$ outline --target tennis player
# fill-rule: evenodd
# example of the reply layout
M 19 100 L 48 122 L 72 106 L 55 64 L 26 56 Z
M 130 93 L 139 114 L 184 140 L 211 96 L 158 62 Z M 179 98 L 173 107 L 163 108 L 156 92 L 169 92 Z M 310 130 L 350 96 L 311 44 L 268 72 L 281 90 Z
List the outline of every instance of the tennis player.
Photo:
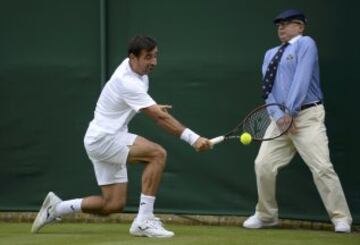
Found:
M 165 167 L 167 153 L 163 147 L 143 137 L 128 132 L 128 125 L 132 118 L 139 112 L 143 112 L 151 118 L 163 129 L 187 142 L 197 151 L 210 150 L 211 145 L 208 139 L 202 137 L 183 125 L 168 113 L 169 105 L 158 105 L 148 93 L 149 81 L 148 75 L 157 64 L 157 58 L 158 50 L 156 41 L 150 37 L 137 35 L 129 41 L 128 57 L 121 63 L 103 89 L 97 103 L 93 119 L 90 123 L 84 139 L 85 148 L 94 168 L 97 181 L 102 191 L 102 196 L 93 196 L 63 201 L 51 191 L 46 197 L 32 227 L 32 232 L 36 233 L 45 225 L 61 218 L 65 214 L 80 212 L 104 215 L 121 212 L 126 202 L 128 177 L 126 163 L 141 163 L 145 164 L 142 176 L 142 190 L 138 213 L 130 228 L 130 233 L 135 236 L 158 237 L 174 237 L 174 232 L 165 229 L 159 219 L 154 214 L 154 205 L 162 173 Z

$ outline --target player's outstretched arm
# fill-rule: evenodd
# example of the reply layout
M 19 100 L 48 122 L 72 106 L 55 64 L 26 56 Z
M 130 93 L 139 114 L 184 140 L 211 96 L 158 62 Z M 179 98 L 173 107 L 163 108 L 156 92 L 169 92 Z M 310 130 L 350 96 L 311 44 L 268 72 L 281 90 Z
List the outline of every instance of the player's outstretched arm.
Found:
M 168 112 L 168 108 L 169 109 L 173 108 L 169 105 L 160 105 L 156 104 L 141 110 L 154 120 L 155 120 L 158 125 L 169 133 L 178 137 L 179 137 L 190 144 L 192 146 L 198 151 L 202 151 L 207 150 L 211 148 L 211 144 L 207 138 L 201 137 L 183 125 Z
M 178 137 L 180 137 L 181 133 L 185 130 L 185 127 L 177 120 L 171 115 L 168 113 L 168 109 L 172 109 L 170 105 L 160 105 L 156 104 L 146 108 L 142 109 L 142 111 L 154 120 L 158 125 L 169 133 Z

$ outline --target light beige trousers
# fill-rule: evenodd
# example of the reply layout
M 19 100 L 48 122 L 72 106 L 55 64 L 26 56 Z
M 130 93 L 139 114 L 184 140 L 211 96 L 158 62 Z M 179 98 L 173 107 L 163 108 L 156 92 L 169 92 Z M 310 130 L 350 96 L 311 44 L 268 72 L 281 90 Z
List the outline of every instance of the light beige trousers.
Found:
M 325 117 L 325 111 L 323 105 L 319 105 L 301 111 L 294 121 L 297 127 L 297 133 L 293 134 L 287 134 L 271 141 L 262 142 L 258 155 L 255 161 L 255 169 L 257 181 L 258 195 L 258 202 L 256 208 L 256 215 L 264 221 L 276 220 L 278 216 L 278 209 L 277 202 L 275 198 L 276 184 L 276 178 L 279 168 L 283 167 L 290 163 L 296 152 L 298 152 L 309 168 L 311 170 L 315 184 L 329 216 L 332 221 L 342 220 L 351 224 L 352 219 L 340 181 L 336 173 L 330 160 L 326 127 L 324 123 Z M 276 124 L 272 123 L 265 134 L 270 134 Z

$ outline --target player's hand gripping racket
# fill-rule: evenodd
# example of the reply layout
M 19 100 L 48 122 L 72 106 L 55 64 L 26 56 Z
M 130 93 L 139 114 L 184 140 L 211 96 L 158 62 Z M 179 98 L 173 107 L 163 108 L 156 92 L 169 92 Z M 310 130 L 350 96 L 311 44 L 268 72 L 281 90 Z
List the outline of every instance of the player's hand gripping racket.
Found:
M 286 133 L 291 126 L 294 119 L 290 115 L 289 109 L 285 106 L 281 104 L 273 103 L 262 105 L 253 110 L 245 117 L 241 123 L 237 125 L 234 129 L 222 136 L 220 136 L 210 139 L 210 142 L 214 145 L 222 142 L 229 139 L 239 139 L 242 133 L 246 133 L 250 134 L 253 140 L 258 141 L 264 141 L 271 140 L 277 138 Z M 273 120 L 271 115 L 279 115 L 280 118 L 276 124 L 267 132 L 269 126 Z

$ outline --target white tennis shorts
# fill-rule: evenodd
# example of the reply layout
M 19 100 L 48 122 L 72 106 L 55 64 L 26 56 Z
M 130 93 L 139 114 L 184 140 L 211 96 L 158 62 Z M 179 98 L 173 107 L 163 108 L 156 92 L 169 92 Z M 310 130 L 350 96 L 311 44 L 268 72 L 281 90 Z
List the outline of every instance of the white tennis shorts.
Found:
M 100 186 L 118 183 L 124 183 L 128 182 L 126 163 L 129 152 L 129 146 L 133 144 L 137 136 L 137 135 L 126 132 L 118 132 L 115 134 L 110 134 L 93 127 L 89 127 L 84 138 L 84 145 L 90 160 L 92 161 L 98 185 Z

